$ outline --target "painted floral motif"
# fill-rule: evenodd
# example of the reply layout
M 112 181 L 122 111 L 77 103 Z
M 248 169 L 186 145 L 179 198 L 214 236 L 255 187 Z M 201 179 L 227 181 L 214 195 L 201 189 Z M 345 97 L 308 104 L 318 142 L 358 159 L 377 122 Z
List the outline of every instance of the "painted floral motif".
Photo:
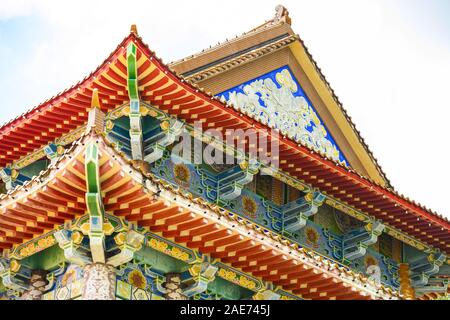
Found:
M 299 86 L 293 78 L 288 68 L 285 67 L 276 71 L 275 78 L 271 73 L 249 83 L 238 87 L 222 94 L 232 105 L 239 107 L 244 112 L 256 116 L 259 121 L 272 127 L 277 129 L 286 134 L 291 138 L 306 145 L 314 150 L 319 151 L 336 161 L 345 161 L 332 138 L 329 134 Z
M 245 288 L 247 288 L 251 290 L 255 288 L 256 287 L 256 283 L 248 278 L 241 275 L 239 275 L 234 272 L 230 270 L 226 270 L 222 268 L 218 271 L 218 276 L 224 279 L 239 285 Z
M 180 184 L 188 184 L 190 180 L 190 173 L 189 169 L 185 164 L 181 163 L 177 164 L 173 167 L 174 177 Z
M 159 251 L 165 252 L 168 247 L 168 244 L 164 242 L 156 240 L 157 239 L 151 239 L 149 243 L 149 246 Z
M 27 257 L 52 246 L 56 243 L 55 238 L 51 235 L 46 237 L 45 237 L 38 240 L 39 241 L 33 242 L 28 244 L 19 251 L 19 255 L 22 257 Z
M 137 288 L 141 289 L 145 289 L 147 286 L 147 281 L 146 279 L 140 270 L 136 269 L 133 269 L 128 275 L 128 280 L 131 285 Z
M 306 240 L 308 244 L 314 246 L 312 247 L 317 247 L 318 245 L 319 240 L 320 236 L 318 232 L 314 228 L 310 227 L 306 227 L 304 232 L 305 234 Z
M 158 251 L 162 252 L 182 261 L 186 261 L 190 258 L 189 254 L 176 247 L 169 246 L 169 244 L 165 242 L 164 242 L 153 238 L 148 241 L 148 246 Z
M 241 276 L 239 279 L 239 285 L 245 288 L 252 289 L 256 286 L 254 282 L 245 277 Z
M 184 252 L 178 248 L 177 247 L 173 247 L 171 251 L 172 258 L 173 257 L 177 259 L 185 261 L 189 259 L 189 255 L 185 252 Z
M 293 298 L 285 295 L 281 295 L 280 300 L 292 301 L 297 300 Z
M 252 218 L 256 218 L 256 214 L 257 210 L 258 207 L 256 201 L 251 198 L 247 196 L 243 196 L 242 199 L 242 205 L 244 210 L 246 214 Z

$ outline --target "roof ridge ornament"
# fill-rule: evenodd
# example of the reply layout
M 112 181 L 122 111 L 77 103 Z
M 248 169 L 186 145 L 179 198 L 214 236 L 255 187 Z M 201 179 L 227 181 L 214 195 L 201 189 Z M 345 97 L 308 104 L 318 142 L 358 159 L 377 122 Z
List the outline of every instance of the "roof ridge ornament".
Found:
M 91 102 L 91 107 L 88 114 L 88 122 L 85 130 L 85 134 L 90 134 L 92 130 L 97 134 L 100 135 L 103 133 L 105 124 L 105 114 L 101 110 L 100 102 L 98 94 L 98 88 L 94 88 L 92 93 Z
M 96 88 L 94 88 L 92 93 L 91 104 L 91 109 L 92 109 L 96 108 L 101 109 L 100 104 L 98 93 L 98 89 Z
M 289 16 L 289 11 L 282 5 L 277 5 L 275 9 L 276 11 L 275 18 L 274 16 L 273 20 L 275 23 L 281 22 L 284 22 L 290 25 L 291 25 L 291 19 Z
M 137 25 L 136 24 L 132 24 L 130 28 L 130 33 L 134 33 L 137 37 L 138 35 Z

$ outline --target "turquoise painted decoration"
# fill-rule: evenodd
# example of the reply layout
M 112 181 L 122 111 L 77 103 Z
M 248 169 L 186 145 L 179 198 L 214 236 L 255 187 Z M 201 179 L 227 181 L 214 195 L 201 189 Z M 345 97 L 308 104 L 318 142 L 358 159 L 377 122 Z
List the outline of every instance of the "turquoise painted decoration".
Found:
M 287 204 L 283 206 L 282 210 L 283 214 L 283 230 L 290 232 L 295 232 L 300 230 L 305 226 L 308 219 L 312 216 L 318 212 L 318 208 L 322 205 L 325 199 L 325 195 L 324 195 L 319 192 L 315 192 L 311 194 L 308 194 L 304 197 L 296 201 Z
M 238 107 L 244 112 L 252 115 L 259 121 L 275 129 L 279 129 L 281 133 L 310 148 L 325 155 L 329 158 L 341 163 L 348 164 L 343 154 L 320 118 L 315 109 L 298 82 L 287 65 L 266 74 L 218 94 L 218 97 L 222 98 L 236 107 Z
M 227 200 L 231 200 L 235 199 L 240 196 L 245 185 L 249 183 L 253 180 L 254 175 L 258 173 L 259 165 L 255 160 L 250 162 L 243 162 L 240 166 L 236 166 L 223 172 L 218 175 L 218 192 L 220 199 Z
M 140 102 L 138 89 L 137 70 L 137 48 L 134 43 L 130 43 L 127 49 L 127 78 L 128 76 L 127 86 L 130 102 L 130 112 L 129 117 L 130 125 L 130 129 L 129 133 L 130 137 L 132 158 L 135 160 L 143 160 L 142 131 L 142 125 L 140 109 Z
M 0 257 L 0 280 L 6 288 L 22 292 L 28 289 L 28 284 L 31 277 L 31 270 L 28 268 L 19 264 L 16 265 L 19 267 L 15 268 L 13 267 L 11 261 L 9 261 L 5 258 Z
M 23 185 L 23 184 L 31 179 L 29 176 L 22 173 L 17 170 L 9 168 L 4 168 L 0 170 L 0 178 L 5 184 L 6 189 L 9 190 L 14 189 L 15 187 Z M 37 163 L 33 163 L 31 166 L 35 165 Z
M 440 268 L 446 260 L 446 255 L 440 252 L 436 252 L 428 255 L 417 258 L 411 261 L 410 264 L 411 279 L 413 287 L 418 288 L 426 286 L 428 283 L 430 276 L 434 275 L 438 273 Z
M 365 226 L 351 231 L 345 234 L 342 241 L 343 249 L 343 255 L 345 259 L 349 260 L 353 260 L 364 256 L 366 254 L 368 246 L 375 244 L 386 226 L 377 221 L 369 223 Z
M 193 195 L 214 203 L 219 203 L 221 207 L 246 219 L 253 221 L 261 226 L 277 232 L 294 241 L 302 247 L 312 250 L 317 254 L 329 257 L 344 267 L 357 270 L 375 281 L 394 288 L 398 288 L 398 264 L 392 260 L 371 249 L 370 245 L 375 239 L 379 233 L 381 226 L 377 223 L 373 225 L 349 225 L 349 229 L 342 236 L 311 221 L 310 217 L 321 204 L 325 197 L 319 192 L 313 192 L 294 201 L 283 205 L 279 205 L 257 194 L 247 186 L 243 187 L 238 197 L 227 200 L 221 197 L 219 182 L 228 176 L 232 179 L 233 174 L 242 170 L 239 165 L 218 173 L 203 165 L 195 165 L 175 155 L 165 152 L 164 156 L 153 164 L 151 171 L 158 177 L 173 185 L 190 191 Z M 359 253 L 361 248 L 365 250 L 365 255 L 357 257 L 355 253 Z M 350 251 L 354 255 L 353 260 L 347 259 Z M 344 241 L 347 246 L 344 251 Z M 298 214 L 303 213 L 303 217 Z

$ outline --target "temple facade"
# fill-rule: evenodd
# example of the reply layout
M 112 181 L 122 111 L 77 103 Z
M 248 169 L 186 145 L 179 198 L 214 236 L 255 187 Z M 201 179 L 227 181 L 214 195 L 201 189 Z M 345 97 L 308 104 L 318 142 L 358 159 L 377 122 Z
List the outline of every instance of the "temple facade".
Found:
M 292 29 L 288 11 L 279 5 L 272 19 L 240 36 L 176 62 L 166 64 L 144 43 L 135 27 L 99 67 L 82 81 L 0 127 L 0 300 L 67 300 L 71 299 L 138 300 L 357 300 L 442 299 L 447 297 L 450 272 L 450 221 L 395 191 L 301 39 Z

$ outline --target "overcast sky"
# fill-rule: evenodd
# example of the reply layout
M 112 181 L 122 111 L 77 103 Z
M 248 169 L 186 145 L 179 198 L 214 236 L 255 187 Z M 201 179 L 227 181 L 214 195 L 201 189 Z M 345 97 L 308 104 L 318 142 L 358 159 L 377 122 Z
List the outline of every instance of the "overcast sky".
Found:
M 0 125 L 79 81 L 96 68 L 128 33 L 130 24 L 137 23 L 140 36 L 166 63 L 191 54 L 257 26 L 274 15 L 274 8 L 280 2 L 288 8 L 295 30 L 303 39 L 397 191 L 450 218 L 450 101 L 449 97 L 450 53 L 450 0 L 349 0 L 219 1 L 122 1 L 48 1 L 0 0 Z

